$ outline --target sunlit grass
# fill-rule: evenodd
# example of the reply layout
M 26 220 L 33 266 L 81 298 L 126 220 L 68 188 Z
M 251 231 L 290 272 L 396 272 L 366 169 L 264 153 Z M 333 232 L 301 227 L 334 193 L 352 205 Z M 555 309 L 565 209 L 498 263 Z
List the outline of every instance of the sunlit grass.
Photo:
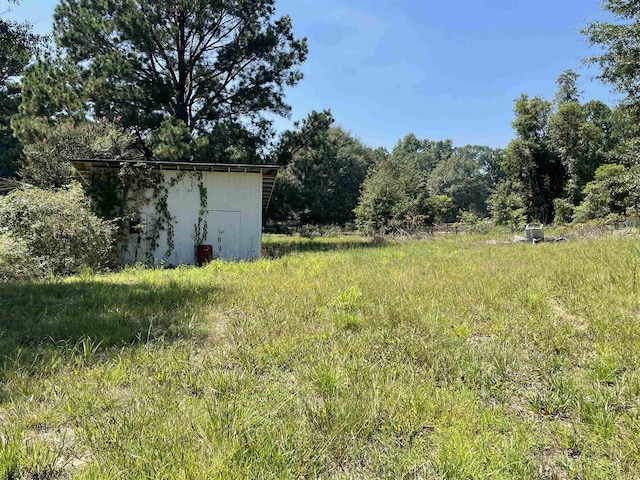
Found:
M 355 237 L 310 240 L 269 237 L 264 245 L 269 258 L 250 263 L 213 263 L 202 269 L 148 270 L 131 269 L 103 276 L 88 275 L 55 283 L 0 285 L 0 478 L 432 478 L 595 479 L 640 477 L 640 300 L 637 283 L 638 239 L 609 236 L 596 240 L 537 245 L 487 244 L 487 237 L 458 236 L 415 242 L 374 242 Z

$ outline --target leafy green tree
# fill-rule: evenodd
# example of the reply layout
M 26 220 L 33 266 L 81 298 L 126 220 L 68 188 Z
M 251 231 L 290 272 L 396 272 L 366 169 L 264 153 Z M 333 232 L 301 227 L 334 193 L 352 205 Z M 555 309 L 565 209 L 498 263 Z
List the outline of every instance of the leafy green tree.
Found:
M 21 84 L 22 94 L 20 109 L 20 114 L 17 120 L 24 123 L 35 117 L 49 116 L 47 117 L 67 117 L 82 121 L 86 119 L 89 108 L 87 95 L 88 87 L 82 73 L 68 57 L 63 56 L 61 52 L 56 56 L 47 51 L 44 57 L 38 59 L 25 69 Z
M 335 122 L 330 110 L 325 110 L 321 112 L 313 111 L 303 120 L 294 122 L 294 129 L 285 131 L 281 136 L 279 143 L 274 153 L 274 163 L 286 166 L 291 163 L 297 154 L 306 149 L 312 149 L 317 148 L 326 142 L 328 132 Z
M 537 219 L 547 222 L 553 218 L 553 200 L 562 195 L 566 177 L 566 173 L 562 163 L 552 149 L 548 139 L 548 123 L 552 110 L 551 103 L 539 97 L 530 98 L 526 95 L 522 95 L 515 103 L 514 110 L 516 117 L 512 124 L 518 136 L 507 147 L 503 164 L 504 171 L 511 180 L 511 188 L 517 189 L 517 195 L 523 204 L 525 216 L 529 219 Z
M 614 164 L 606 164 L 599 167 L 595 175 L 595 179 L 585 187 L 585 199 L 575 210 L 575 220 L 579 222 L 606 217 L 610 215 L 622 215 L 626 213 L 627 208 L 640 205 L 640 172 L 638 168 L 628 169 L 622 165 Z
M 0 94 L 0 178 L 13 177 L 17 171 L 21 150 L 21 145 L 18 139 L 14 135 L 11 125 L 11 116 L 18 112 L 19 100 L 19 89 L 14 85 L 6 84 L 0 88 L 2 91 Z
M 452 156 L 439 162 L 428 177 L 427 186 L 431 195 L 446 195 L 452 200 L 451 216 L 446 219 L 453 221 L 461 210 L 472 212 L 483 217 L 487 212 L 487 201 L 493 182 L 488 170 L 494 167 L 493 162 L 496 158 L 493 149 L 488 147 L 470 146 L 454 149 Z M 499 178 L 499 174 L 492 172 L 491 174 Z
M 109 159 L 130 158 L 134 141 L 132 137 L 119 131 L 114 123 L 105 121 L 97 122 L 86 122 L 78 124 L 71 120 L 53 121 L 49 119 L 41 118 L 27 124 L 29 128 L 21 132 L 21 138 L 25 139 L 24 156 L 20 173 L 24 181 L 34 186 L 45 189 L 59 189 L 68 186 L 73 178 L 73 171 L 70 161 L 78 159 Z
M 429 217 L 436 223 L 441 223 L 448 219 L 448 217 L 453 207 L 453 201 L 448 195 L 432 195 L 426 199 L 426 205 Z
M 561 161 L 567 176 L 564 188 L 564 197 L 576 206 L 582 198 L 582 192 L 587 183 L 592 180 L 597 167 L 605 162 L 607 151 L 611 146 L 609 135 L 610 110 L 603 102 L 591 101 L 584 105 L 580 104 L 577 83 L 579 75 L 569 70 L 560 75 L 557 82 L 558 88 L 555 98 L 556 110 L 550 117 L 548 123 L 548 132 L 549 144 L 551 148 Z
M 517 136 L 508 146 L 503 163 L 505 173 L 518 201 L 514 202 L 514 195 L 509 194 L 510 200 L 497 198 L 495 190 L 492 200 L 492 210 L 497 213 L 508 204 L 513 204 L 516 209 L 524 208 L 524 217 L 529 220 L 538 219 L 547 222 L 553 220 L 556 204 L 566 210 L 564 203 L 555 201 L 561 198 L 575 206 L 583 199 L 583 190 L 588 182 L 593 179 L 596 168 L 606 161 L 614 144 L 611 125 L 611 111 L 603 102 L 592 101 L 585 104 L 580 104 L 580 92 L 577 85 L 579 75 L 569 70 L 558 76 L 558 89 L 553 103 L 538 97 L 530 98 L 524 94 L 516 101 L 514 110 L 517 115 L 513 123 Z M 509 216 L 501 212 L 500 217 L 509 221 Z M 503 188 L 498 191 L 504 193 L 508 190 Z
M 572 222 L 574 215 L 575 211 L 575 207 L 572 202 L 566 199 L 562 198 L 556 198 L 554 201 L 554 213 L 555 211 L 554 223 L 559 224 L 567 224 Z
M 622 164 L 628 167 L 636 165 L 640 162 L 640 158 L 637 153 L 640 149 L 640 113 L 640 105 L 635 106 L 627 103 L 621 103 L 612 110 L 608 122 L 605 126 L 607 130 L 607 142 L 608 147 L 605 155 L 606 159 L 606 163 L 615 163 Z
M 329 111 L 313 112 L 305 119 L 297 124 L 298 130 L 284 132 L 277 152 L 274 156 L 277 162 L 285 165 L 277 181 L 268 215 L 269 219 L 275 221 L 293 221 L 299 223 L 330 224 L 342 225 L 354 221 L 353 209 L 357 206 L 361 186 L 370 167 L 377 162 L 380 153 L 368 148 L 343 129 L 333 126 L 333 119 Z
M 591 154 L 591 144 L 599 138 L 599 133 L 587 123 L 585 111 L 577 101 L 572 101 L 560 104 L 557 111 L 549 118 L 549 145 L 558 156 L 567 174 L 567 183 L 564 189 L 564 195 L 571 200 L 578 198 L 587 182 L 591 180 L 595 169 L 593 165 L 596 161 Z
M 502 164 L 506 176 L 505 183 L 493 191 L 490 200 L 491 208 L 495 220 L 513 225 L 522 221 L 537 219 L 547 222 L 554 220 L 561 222 L 570 221 L 575 208 L 588 194 L 587 185 L 594 180 L 596 169 L 606 163 L 621 163 L 631 166 L 635 161 L 634 152 L 640 144 L 640 131 L 633 122 L 633 110 L 625 105 L 612 111 L 605 103 L 595 100 L 581 104 L 581 94 L 577 84 L 579 75 L 568 69 L 560 75 L 557 80 L 558 90 L 552 103 L 538 97 L 521 96 L 515 103 L 516 118 L 513 123 L 517 136 L 508 146 Z
M 528 220 L 527 211 L 527 207 L 529 203 L 528 199 L 524 198 L 524 193 L 525 189 L 514 179 L 508 179 L 498 184 L 493 190 L 488 200 L 489 208 L 493 221 L 500 225 L 505 225 L 513 229 L 520 229 L 524 227 Z
M 42 59 L 25 78 L 25 93 L 29 93 L 23 114 L 32 115 L 74 114 L 80 105 L 91 118 L 114 118 L 121 115 L 123 126 L 137 129 L 136 134 L 145 141 L 148 132 L 158 130 L 167 119 L 175 126 L 181 121 L 194 137 L 206 136 L 211 151 L 225 151 L 252 138 L 255 146 L 264 147 L 271 133 L 271 115 L 288 115 L 289 108 L 284 99 L 285 89 L 296 84 L 303 77 L 298 67 L 305 59 L 307 52 L 306 40 L 294 38 L 290 17 L 275 18 L 275 0 L 135 0 L 124 2 L 105 0 L 62 0 L 56 9 L 54 19 L 54 34 L 59 52 L 56 56 Z M 43 78 L 38 72 L 57 72 Z
M 303 182 L 308 181 L 313 183 L 313 178 L 299 178 L 296 170 L 300 167 L 292 165 L 299 161 L 300 165 L 308 162 L 312 152 L 321 152 L 315 156 L 323 159 L 323 154 L 328 148 L 328 135 L 335 121 L 329 109 L 322 112 L 313 111 L 304 120 L 294 122 L 294 129 L 285 131 L 281 136 L 278 144 L 273 154 L 273 163 L 285 166 L 278 174 L 267 215 L 267 220 L 276 222 L 289 221 L 299 224 L 303 223 L 310 211 L 303 197 L 305 188 Z
M 425 180 L 438 163 L 450 157 L 453 153 L 454 148 L 451 140 L 438 141 L 420 140 L 413 134 L 409 134 L 399 141 L 390 154 L 394 161 L 404 163 L 410 164 L 422 175 Z
M 359 204 L 355 210 L 356 218 L 356 224 L 362 232 L 369 235 L 375 233 L 394 233 L 400 230 L 408 228 L 411 224 L 424 223 L 429 212 L 428 193 L 420 174 L 412 164 L 398 161 L 392 156 L 377 165 L 363 183 Z M 421 217 L 425 220 L 420 221 Z
M 11 282 L 24 282 L 33 280 L 44 277 L 46 273 L 44 262 L 39 258 L 33 256 L 29 250 L 29 246 L 27 241 L 0 229 L 0 283 Z
M 382 159 L 380 150 L 376 151 L 368 147 L 342 128 L 336 127 L 330 131 L 329 141 L 334 145 L 335 159 L 329 167 L 333 177 L 332 188 L 328 190 L 330 198 L 325 199 L 333 211 L 330 222 L 342 225 L 355 220 L 354 210 L 358 204 L 361 187 L 370 169 Z
M 556 83 L 558 85 L 558 89 L 555 94 L 554 99 L 554 103 L 558 104 L 558 105 L 566 103 L 579 102 L 582 94 L 578 87 L 577 82 L 580 75 L 572 70 L 566 70 L 557 78 Z
M 587 61 L 600 67 L 601 72 L 598 78 L 604 82 L 611 84 L 616 91 L 626 95 L 628 104 L 638 104 L 640 100 L 640 62 L 638 62 L 638 51 L 640 51 L 640 0 L 603 0 L 602 5 L 605 10 L 613 14 L 615 21 L 595 21 L 582 31 L 591 45 L 598 47 L 600 53 L 587 59 Z
M 637 189 L 640 177 L 638 171 L 640 162 L 637 153 L 640 149 L 640 63 L 637 58 L 640 47 L 640 0 L 602 0 L 602 7 L 613 15 L 614 21 L 599 21 L 591 23 L 582 33 L 586 36 L 590 45 L 597 47 L 599 52 L 586 60 L 590 63 L 600 67 L 600 80 L 611 85 L 615 91 L 625 95 L 623 102 L 615 108 L 605 126 L 612 129 L 603 128 L 604 134 L 608 141 L 605 155 L 607 163 L 624 165 L 628 172 L 623 174 L 618 167 L 603 165 L 598 169 L 595 179 L 586 186 L 584 200 L 576 210 L 576 219 L 594 218 L 607 212 L 620 213 L 623 206 L 637 206 L 639 202 L 637 196 Z M 602 114 L 594 117 L 601 118 Z
M 506 179 L 506 175 L 503 169 L 503 166 L 505 153 L 504 149 L 494 149 L 487 147 L 480 147 L 481 151 L 477 158 L 481 165 L 481 170 L 486 177 L 491 189 L 493 188 Z
M 32 33 L 30 24 L 24 23 L 19 23 L 0 18 L 0 177 L 8 177 L 16 174 L 21 148 L 20 144 L 13 134 L 10 123 L 11 117 L 17 113 L 20 102 L 20 87 L 15 78 L 21 74 L 43 39 Z

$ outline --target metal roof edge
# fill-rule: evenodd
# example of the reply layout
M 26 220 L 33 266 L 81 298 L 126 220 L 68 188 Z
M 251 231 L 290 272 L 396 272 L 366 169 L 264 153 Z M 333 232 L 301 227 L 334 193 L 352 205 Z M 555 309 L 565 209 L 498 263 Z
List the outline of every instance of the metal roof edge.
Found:
M 115 168 L 125 164 L 139 164 L 146 165 L 166 171 L 206 171 L 222 173 L 226 172 L 233 173 L 258 173 L 262 175 L 262 204 L 264 212 L 268 209 L 276 179 L 277 172 L 281 169 L 281 165 L 265 164 L 242 164 L 220 163 L 188 162 L 150 161 L 135 159 L 73 159 L 71 163 L 78 166 L 80 170 L 89 170 L 94 166 L 99 167 Z M 85 165 L 84 169 L 80 166 Z
M 274 170 L 279 170 L 282 166 L 273 164 L 256 164 L 234 163 L 199 162 L 182 162 L 160 161 L 151 161 L 139 159 L 79 159 L 72 159 L 70 163 L 82 163 L 103 164 L 107 165 L 116 163 L 119 164 L 125 163 L 132 164 L 139 164 L 162 167 L 162 166 L 171 167 L 199 167 L 203 168 L 212 167 L 231 169 L 247 169 Z

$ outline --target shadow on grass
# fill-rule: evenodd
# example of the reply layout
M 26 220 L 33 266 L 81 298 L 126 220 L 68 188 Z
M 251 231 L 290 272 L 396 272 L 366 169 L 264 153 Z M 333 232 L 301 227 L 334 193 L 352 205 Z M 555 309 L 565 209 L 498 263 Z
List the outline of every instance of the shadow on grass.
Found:
M 388 246 L 389 242 L 378 237 L 367 239 L 356 237 L 352 239 L 342 239 L 338 240 L 328 239 L 308 239 L 292 237 L 281 237 L 283 238 L 272 239 L 262 244 L 262 255 L 264 258 L 275 259 L 283 257 L 294 253 L 339 251 L 361 249 L 378 248 Z
M 190 336 L 191 307 L 213 299 L 221 290 L 215 286 L 185 288 L 177 283 L 157 284 L 151 283 L 119 284 L 87 280 L 83 281 L 54 283 L 0 284 L 0 364 L 13 361 L 19 356 L 32 358 L 40 351 L 52 348 L 68 348 L 87 338 L 91 338 L 91 344 L 103 347 L 143 344 L 161 337 L 178 338 Z

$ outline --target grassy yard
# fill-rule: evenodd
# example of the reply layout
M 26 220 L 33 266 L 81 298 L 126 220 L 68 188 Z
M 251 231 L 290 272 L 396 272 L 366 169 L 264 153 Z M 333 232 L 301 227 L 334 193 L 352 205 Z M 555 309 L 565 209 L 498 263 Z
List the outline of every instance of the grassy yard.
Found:
M 284 478 L 587 479 L 640 478 L 640 240 L 610 236 L 595 240 L 540 245 L 490 244 L 480 237 L 460 236 L 418 242 L 368 243 L 356 238 L 291 242 L 273 237 L 265 247 L 271 258 L 249 263 L 214 263 L 202 269 L 130 270 L 102 276 L 89 275 L 48 283 L 0 286 L 0 479 Z

